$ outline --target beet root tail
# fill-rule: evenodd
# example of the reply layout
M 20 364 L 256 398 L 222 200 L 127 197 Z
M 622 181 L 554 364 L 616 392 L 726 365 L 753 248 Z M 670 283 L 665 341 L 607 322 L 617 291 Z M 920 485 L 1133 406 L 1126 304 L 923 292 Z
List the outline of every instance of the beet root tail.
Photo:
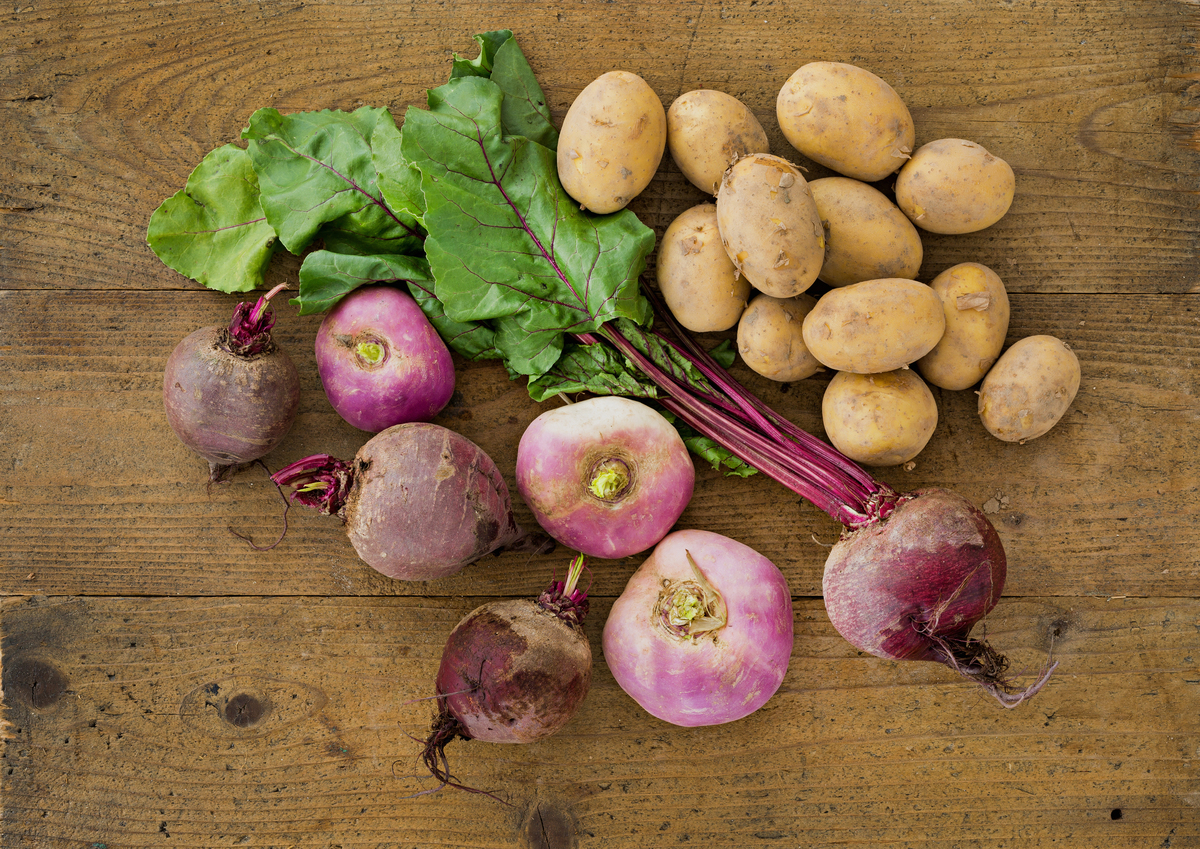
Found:
M 486 796 L 506 805 L 511 804 L 492 793 L 465 785 L 455 780 L 449 768 L 448 760 L 445 754 L 445 747 L 456 739 L 470 740 L 458 719 L 447 710 L 442 709 L 435 719 L 429 737 L 425 740 L 422 761 L 433 777 L 439 782 L 437 786 L 423 793 L 434 793 L 448 786 L 461 790 Z
M 930 635 L 938 650 L 939 660 L 965 678 L 977 684 L 1005 708 L 1013 708 L 1035 695 L 1045 686 L 1059 663 L 1048 658 L 1036 681 L 1024 688 L 1017 687 L 1008 676 L 1009 660 L 984 641 L 972 639 L 951 639 Z

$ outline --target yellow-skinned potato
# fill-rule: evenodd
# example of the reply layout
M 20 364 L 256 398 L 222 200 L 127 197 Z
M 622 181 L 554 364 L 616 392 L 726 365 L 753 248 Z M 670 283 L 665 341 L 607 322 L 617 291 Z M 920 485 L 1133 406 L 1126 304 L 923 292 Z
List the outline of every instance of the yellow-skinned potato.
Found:
M 912 153 L 915 141 L 915 128 L 910 112 L 898 93 L 885 81 L 866 69 L 844 63 L 819 61 L 798 68 L 785 83 L 778 94 L 776 108 L 779 126 L 789 143 L 807 157 L 843 175 L 867 182 L 880 180 L 896 171 Z
M 941 234 L 962 234 L 985 229 L 1000 220 L 1010 208 L 1015 192 L 1015 176 L 1008 163 L 974 142 L 949 138 L 932 141 L 920 147 L 895 178 L 896 203 L 920 229 Z
M 822 366 L 807 349 L 803 340 L 802 327 L 804 318 L 816 304 L 816 299 L 805 292 L 792 298 L 782 299 L 759 293 L 753 298 L 738 323 L 737 338 L 738 351 L 744 363 L 755 372 L 769 379 L 782 382 L 801 380 L 815 374 Z
M 975 385 L 986 375 L 1001 353 L 1009 324 L 1010 312 L 1009 300 L 1001 278 L 991 269 L 979 263 L 967 262 L 953 266 L 940 273 L 929 284 L 942 301 L 946 324 L 945 332 L 936 346 L 916 363 L 916 368 L 928 383 L 949 390 L 963 390 Z
M 647 187 L 661 162 L 666 142 L 666 115 L 659 97 L 639 75 L 619 70 L 605 73 L 584 88 L 569 109 L 560 131 L 557 152 L 557 168 L 560 181 L 568 194 L 584 208 L 599 213 L 611 213 L 623 208 Z
M 881 192 L 862 181 L 846 177 L 828 177 L 810 181 L 809 186 L 817 205 L 826 234 L 827 244 L 820 279 L 831 286 L 838 287 L 868 280 L 891 277 L 914 278 L 919 272 L 923 258 L 923 247 L 918 230 L 897 206 Z
M 877 374 L 898 369 L 917 361 L 936 345 L 945 330 L 945 320 L 941 301 L 929 286 L 915 280 L 900 278 L 883 278 L 832 289 L 823 295 L 803 322 L 803 338 L 810 352 L 824 365 L 831 369 L 864 374 Z
M 792 297 L 808 289 L 816 279 L 824 258 L 825 240 L 818 210 L 804 177 L 796 166 L 776 155 L 759 153 L 741 158 L 725 172 L 716 200 L 718 224 L 727 253 L 740 272 L 759 291 L 780 298 Z
M 656 272 L 659 289 L 672 314 L 686 329 L 696 332 L 723 331 L 736 325 L 746 307 L 751 285 L 738 273 L 723 246 L 718 229 L 715 204 L 701 204 L 684 211 L 668 226 L 657 254 Z
M 687 92 L 674 100 L 667 112 L 667 145 L 673 159 L 688 180 L 703 191 L 713 195 L 717 193 L 724 171 L 738 158 L 753 153 L 768 153 L 770 149 L 767 136 L 760 122 L 741 101 L 721 91 L 706 89 Z
M 1023 442 L 1044 435 L 1062 418 L 1077 394 L 1081 377 L 1079 359 L 1061 339 L 1048 335 L 1036 335 L 1021 339 L 1003 353 L 983 380 L 979 390 L 978 407 L 979 416 L 986 429 L 994 436 L 1007 442 Z
M 827 436 L 838 450 L 859 463 L 875 466 L 899 465 L 912 459 L 927 445 L 937 426 L 938 410 L 933 394 L 917 373 L 908 368 L 877 374 L 837 373 L 828 386 L 822 399 L 822 417 Z

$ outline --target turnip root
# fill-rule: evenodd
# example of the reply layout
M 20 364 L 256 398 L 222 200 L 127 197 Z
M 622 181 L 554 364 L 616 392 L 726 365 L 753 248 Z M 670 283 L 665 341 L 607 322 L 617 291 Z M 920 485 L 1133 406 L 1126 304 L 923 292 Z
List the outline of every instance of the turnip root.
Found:
M 387 577 L 421 582 L 449 576 L 488 554 L 511 550 L 547 551 L 554 545 L 541 534 L 531 536 L 515 523 L 508 487 L 491 458 L 477 445 L 454 431 L 431 423 L 408 423 L 387 428 L 364 444 L 350 464 L 325 454 L 303 458 L 272 475 L 276 484 L 293 488 L 291 501 L 343 518 L 352 545 L 362 560 Z
M 235 467 L 260 459 L 276 448 L 287 434 L 297 414 L 299 403 L 299 378 L 291 358 L 275 344 L 270 333 L 276 319 L 268 306 L 270 298 L 284 288 L 283 284 L 260 298 L 254 306 L 239 302 L 228 327 L 210 326 L 191 333 L 176 346 L 167 360 L 163 380 L 163 398 L 168 422 L 183 444 L 208 461 L 211 482 L 221 480 Z
M 503 599 L 482 605 L 463 618 L 452 631 L 444 649 L 436 681 L 439 711 L 425 745 L 424 762 L 441 784 L 469 789 L 451 779 L 444 752 L 445 745 L 457 738 L 497 743 L 529 743 L 544 739 L 560 730 L 578 710 L 589 690 L 592 676 L 592 653 L 581 625 L 589 606 L 586 593 L 576 587 L 585 561 L 581 554 L 573 562 L 565 581 L 555 582 L 536 599 Z
M 355 427 L 374 434 L 396 424 L 430 420 L 448 403 L 455 386 L 454 367 L 450 352 L 411 295 L 393 286 L 375 285 L 358 288 L 338 302 L 323 319 L 315 340 L 316 365 L 329 402 L 340 416 Z
M 887 517 L 844 533 L 827 557 L 823 580 L 824 604 L 834 628 L 858 649 L 879 657 L 898 660 L 923 660 L 943 663 L 984 688 L 1006 706 L 1015 706 L 1042 688 L 1054 667 L 1047 668 L 1037 681 L 1024 690 L 1015 690 L 1006 679 L 1007 660 L 984 641 L 969 637 L 970 630 L 998 603 L 1006 578 L 1006 556 L 997 532 L 983 513 L 963 497 L 947 490 L 932 488 L 899 496 Z
M 646 550 L 663 538 L 677 521 L 693 495 L 695 472 L 690 456 L 677 430 L 660 414 L 644 403 L 617 396 L 602 396 L 547 411 L 536 418 L 524 432 L 519 443 L 516 466 L 517 488 L 543 529 L 563 545 L 597 558 L 617 559 Z
M 788 668 L 793 642 L 793 613 L 787 580 L 772 562 L 746 545 L 721 535 L 703 530 L 680 530 L 666 536 L 633 576 L 613 606 L 603 632 L 604 658 L 619 686 L 650 714 L 679 726 L 707 726 L 739 720 L 759 709 L 779 689 Z

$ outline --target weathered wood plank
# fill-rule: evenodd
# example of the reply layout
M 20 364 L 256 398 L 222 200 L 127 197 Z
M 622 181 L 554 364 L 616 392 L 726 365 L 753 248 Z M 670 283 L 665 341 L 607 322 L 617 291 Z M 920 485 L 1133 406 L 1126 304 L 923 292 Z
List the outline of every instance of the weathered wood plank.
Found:
M 642 846 L 663 844 L 915 847 L 1029 845 L 1074 847 L 1200 845 L 1196 775 L 1200 695 L 1200 608 L 1194 600 L 1025 599 L 1000 604 L 988 633 L 1024 670 L 1038 667 L 1052 641 L 1061 667 L 1036 700 L 1007 712 L 936 664 L 895 664 L 857 655 L 831 629 L 818 602 L 799 602 L 792 666 L 779 693 L 758 714 L 725 726 L 683 730 L 650 718 L 617 688 L 600 657 L 599 632 L 609 604 L 598 604 L 587 627 L 597 661 L 595 687 L 570 725 L 549 741 L 523 747 L 456 741 L 446 751 L 460 780 L 496 792 L 513 806 L 454 790 L 406 799 L 431 783 L 417 778 L 419 743 L 434 713 L 429 693 L 444 637 L 478 599 L 76 599 L 9 599 L 0 609 L 7 711 L 4 845 L 142 847 Z M 540 841 L 521 837 L 531 818 L 568 836 Z
M 383 580 L 356 558 L 336 520 L 293 509 L 286 541 L 272 552 L 253 552 L 228 532 L 231 527 L 269 543 L 281 530 L 281 501 L 257 469 L 208 491 L 205 466 L 176 440 L 161 411 L 161 369 L 170 350 L 192 327 L 223 321 L 231 300 L 213 293 L 0 292 L 0 326 L 7 327 L 8 350 L 0 352 L 0 433 L 9 455 L 0 510 L 0 586 L 46 594 L 236 594 L 521 593 L 537 589 L 562 556 L 506 555 L 439 584 L 426 586 Z M 1038 332 L 1067 339 L 1083 361 L 1083 387 L 1065 420 L 1048 435 L 1023 445 L 1001 443 L 982 430 L 972 392 L 938 392 L 941 423 L 912 470 L 879 469 L 880 477 L 903 489 L 937 485 L 958 489 L 991 512 L 1012 559 L 1009 593 L 1039 595 L 1192 595 L 1198 573 L 1200 452 L 1195 424 L 1200 416 L 1200 312 L 1189 312 L 1178 296 L 1015 296 L 1010 341 Z M 824 548 L 836 538 L 836 525 L 798 497 L 767 479 L 735 480 L 701 468 L 699 486 L 680 525 L 710 529 L 742 539 L 779 563 L 798 595 L 819 595 Z M 511 488 L 519 521 L 534 525 L 512 479 L 520 433 L 547 404 L 538 405 L 494 363 L 459 364 L 457 396 L 439 421 L 476 441 L 495 459 Z M 304 384 L 300 417 L 287 441 L 268 460 L 273 469 L 313 452 L 350 457 L 369 436 L 343 423 L 327 404 L 311 357 L 318 317 L 300 318 L 282 306 L 277 338 L 296 360 Z M 755 391 L 803 427 L 820 435 L 819 401 L 828 375 L 789 385 L 774 385 L 739 367 L 737 372 Z M 597 569 L 597 593 L 617 594 L 637 560 Z

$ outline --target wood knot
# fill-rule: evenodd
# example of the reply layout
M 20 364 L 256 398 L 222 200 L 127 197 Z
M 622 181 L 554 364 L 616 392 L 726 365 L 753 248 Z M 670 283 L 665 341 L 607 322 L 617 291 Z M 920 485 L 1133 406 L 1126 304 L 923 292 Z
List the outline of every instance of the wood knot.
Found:
M 54 706 L 69 689 L 69 680 L 63 672 L 50 662 L 36 658 L 18 657 L 4 664 L 4 690 L 5 696 L 36 710 L 45 710 Z

